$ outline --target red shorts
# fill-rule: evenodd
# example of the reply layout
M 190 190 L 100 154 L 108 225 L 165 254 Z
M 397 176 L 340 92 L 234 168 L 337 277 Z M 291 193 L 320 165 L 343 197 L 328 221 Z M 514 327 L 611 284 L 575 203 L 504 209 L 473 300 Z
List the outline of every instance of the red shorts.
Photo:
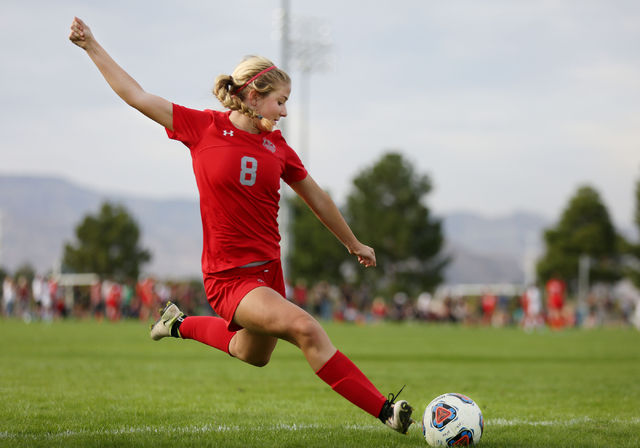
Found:
M 231 331 L 237 331 L 243 328 L 233 322 L 233 317 L 238 306 L 244 297 L 252 290 L 258 287 L 265 286 L 269 287 L 285 297 L 285 283 L 280 259 L 271 261 L 259 266 L 243 268 L 236 268 L 216 273 L 203 274 L 204 285 L 208 301 L 215 312 L 227 322 L 227 328 Z

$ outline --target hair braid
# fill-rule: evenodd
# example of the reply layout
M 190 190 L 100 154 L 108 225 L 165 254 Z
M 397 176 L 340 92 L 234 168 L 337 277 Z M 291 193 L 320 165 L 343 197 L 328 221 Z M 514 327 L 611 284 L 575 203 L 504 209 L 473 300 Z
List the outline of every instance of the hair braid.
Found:
M 268 72 L 244 86 L 247 81 L 262 71 L 274 65 L 269 59 L 258 56 L 248 56 L 235 69 L 232 75 L 219 75 L 215 80 L 213 92 L 224 107 L 230 110 L 237 111 L 251 118 L 260 118 L 259 114 L 244 103 L 250 90 L 255 90 L 261 95 L 265 96 L 283 84 L 291 84 L 289 76 L 283 71 L 277 68 Z M 271 131 L 276 124 L 272 121 L 262 117 L 261 124 L 266 130 Z M 243 87 L 242 91 L 238 92 Z

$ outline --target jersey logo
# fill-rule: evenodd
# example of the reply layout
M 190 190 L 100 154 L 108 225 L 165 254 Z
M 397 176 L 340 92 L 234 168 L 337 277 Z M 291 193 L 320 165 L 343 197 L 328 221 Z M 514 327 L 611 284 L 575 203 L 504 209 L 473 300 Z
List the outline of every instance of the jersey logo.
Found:
M 233 137 L 234 133 L 234 131 L 233 130 L 227 131 L 228 130 L 223 130 L 223 136 L 229 136 Z
M 276 149 L 275 145 L 270 141 L 265 138 L 263 138 L 263 145 L 269 150 L 273 153 L 275 153 Z

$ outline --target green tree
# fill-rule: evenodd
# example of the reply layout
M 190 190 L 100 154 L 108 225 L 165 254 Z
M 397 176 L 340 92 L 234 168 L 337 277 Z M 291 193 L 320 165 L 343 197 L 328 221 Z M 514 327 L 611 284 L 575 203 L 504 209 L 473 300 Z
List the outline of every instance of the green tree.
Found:
M 354 188 L 348 199 L 346 216 L 354 232 L 360 241 L 373 247 L 376 253 L 378 267 L 359 271 L 365 280 L 369 281 L 377 290 L 384 290 L 388 295 L 400 291 L 410 294 L 417 294 L 423 291 L 433 291 L 443 279 L 443 270 L 450 260 L 440 254 L 444 240 L 441 227 L 441 220 L 432 217 L 429 210 L 423 203 L 424 198 L 432 189 L 429 177 L 415 172 L 412 164 L 397 153 L 388 153 L 372 166 L 363 170 L 353 182 Z
M 300 197 L 296 195 L 290 201 L 290 210 L 292 214 L 292 223 L 291 230 L 293 242 L 292 249 L 289 259 L 290 274 L 292 281 L 303 277 L 311 284 L 321 280 L 333 282 L 340 282 L 342 278 L 340 271 L 340 266 L 350 256 L 344 246 L 322 223 Z
M 558 276 L 571 285 L 576 283 L 579 273 L 579 258 L 584 255 L 591 257 L 590 280 L 610 283 L 620 279 L 620 239 L 612 223 L 608 212 L 597 191 L 588 185 L 579 188 L 575 196 L 571 199 L 560 220 L 556 227 L 547 229 L 544 234 L 546 253 L 536 266 L 539 279 L 544 282 L 554 276 Z
M 125 279 L 137 279 L 142 265 L 150 260 L 150 253 L 139 246 L 140 230 L 136 222 L 124 207 L 106 202 L 102 204 L 98 216 L 87 215 L 75 229 L 77 240 L 75 244 L 65 244 L 63 262 L 65 268 L 80 273 L 96 273 L 104 277 L 109 277 L 121 281 Z

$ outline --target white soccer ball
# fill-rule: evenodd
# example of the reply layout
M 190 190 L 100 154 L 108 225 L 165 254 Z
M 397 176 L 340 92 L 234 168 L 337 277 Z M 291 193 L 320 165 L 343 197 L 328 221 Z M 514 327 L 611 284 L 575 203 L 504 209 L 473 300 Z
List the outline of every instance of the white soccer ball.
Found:
M 431 447 L 452 446 L 472 446 L 478 444 L 482 436 L 484 428 L 484 421 L 481 410 L 475 402 L 466 396 L 456 393 L 448 393 L 433 399 L 426 408 L 422 418 L 422 427 L 424 436 L 427 442 Z

